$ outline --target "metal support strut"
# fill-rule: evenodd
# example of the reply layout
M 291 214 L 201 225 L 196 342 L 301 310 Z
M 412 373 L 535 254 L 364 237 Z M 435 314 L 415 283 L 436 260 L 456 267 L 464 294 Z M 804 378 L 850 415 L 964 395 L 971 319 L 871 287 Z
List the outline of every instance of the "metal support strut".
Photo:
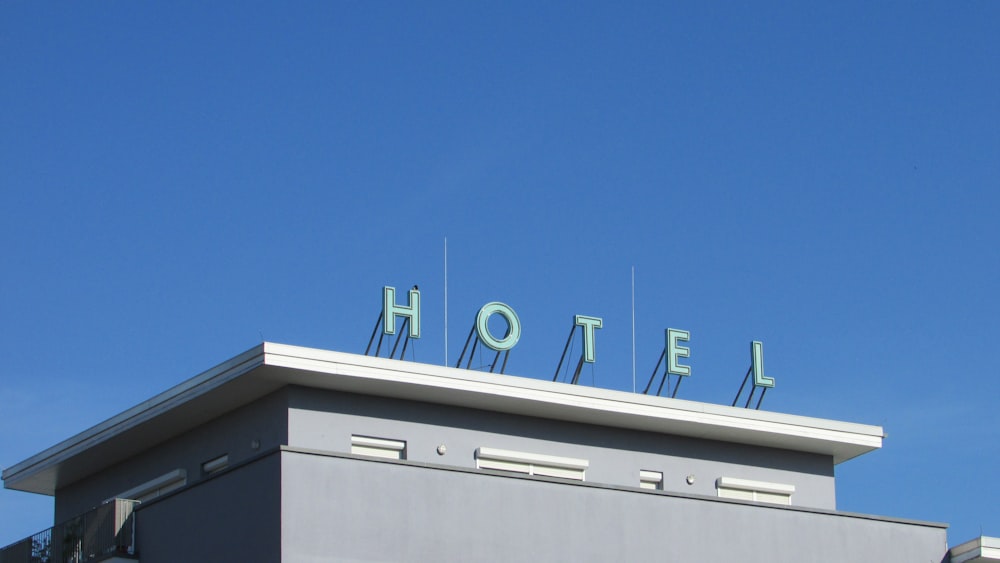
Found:
M 388 358 L 403 360 L 410 340 L 408 325 L 410 321 L 409 317 L 404 318 L 390 352 Z M 378 316 L 372 333 L 365 351 L 365 355 L 372 355 L 379 358 L 386 332 L 380 330 L 384 317 L 384 312 L 380 312 Z M 396 352 L 399 346 L 401 340 L 403 345 L 398 358 L 395 358 Z M 371 352 L 373 343 L 375 346 L 375 350 L 373 354 Z M 378 341 L 376 345 L 375 341 L 375 337 L 378 333 Z
M 753 383 L 749 393 L 743 405 L 743 408 L 749 408 L 758 387 L 762 389 L 754 408 L 756 410 L 760 409 L 764 397 L 769 387 L 761 387 Z M 751 376 L 754 367 L 751 365 L 746 374 L 743 380 L 736 396 L 735 396 L 731 406 L 736 406 L 739 401 L 740 397 L 743 393 L 745 387 Z
M 684 378 L 678 375 L 678 381 L 676 382 L 672 394 L 670 391 L 670 374 L 665 366 L 662 380 L 657 389 L 656 396 L 661 396 L 664 386 L 666 386 L 668 395 L 672 398 L 676 398 L 677 393 L 681 382 Z M 657 376 L 660 366 L 662 365 L 666 355 L 666 349 L 664 348 L 660 355 L 648 381 L 647 385 L 643 391 L 643 394 L 649 394 L 651 387 Z
M 574 324 L 570 332 L 565 345 L 554 375 L 552 381 L 554 382 L 558 380 L 563 365 L 567 357 L 568 352 L 570 352 L 574 335 L 578 326 L 581 328 L 581 335 L 583 332 L 583 326 Z M 581 350 L 581 354 L 569 383 L 575 385 L 579 383 L 579 379 L 585 362 L 585 350 Z
M 469 350 L 469 356 L 464 369 L 472 369 L 472 363 L 476 350 L 480 343 L 480 339 L 476 331 L 476 326 L 473 322 L 473 326 L 466 340 L 459 358 L 454 367 L 459 368 L 465 358 L 466 351 Z M 489 372 L 494 373 L 502 353 L 504 357 L 503 361 L 500 365 L 500 374 L 504 374 L 510 352 L 506 351 L 497 351 L 492 362 L 489 365 Z M 472 342 L 472 349 L 468 350 L 470 342 Z

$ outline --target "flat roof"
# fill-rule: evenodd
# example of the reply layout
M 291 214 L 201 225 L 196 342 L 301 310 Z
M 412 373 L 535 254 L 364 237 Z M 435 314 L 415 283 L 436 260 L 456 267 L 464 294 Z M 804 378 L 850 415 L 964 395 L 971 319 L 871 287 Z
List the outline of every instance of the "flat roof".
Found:
M 883 431 L 880 427 L 625 392 L 376 357 L 265 342 L 237 356 L 3 471 L 4 487 L 54 496 L 55 490 L 138 453 L 285 386 L 292 385 L 457 406 L 522 415 L 829 455 L 837 464 L 876 449 L 882 446 Z
M 996 562 L 1000 561 L 1000 538 L 981 536 L 950 549 L 949 554 L 951 563 L 979 563 Z

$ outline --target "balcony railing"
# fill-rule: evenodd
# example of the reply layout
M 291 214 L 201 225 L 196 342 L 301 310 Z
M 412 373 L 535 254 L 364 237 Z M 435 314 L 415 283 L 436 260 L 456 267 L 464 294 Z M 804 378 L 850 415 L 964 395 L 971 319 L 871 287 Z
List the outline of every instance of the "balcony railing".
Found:
M 0 549 L 0 563 L 80 563 L 100 561 L 116 556 L 135 558 L 135 520 L 134 509 L 138 501 L 122 499 L 114 499 L 90 511 L 30 537 Z

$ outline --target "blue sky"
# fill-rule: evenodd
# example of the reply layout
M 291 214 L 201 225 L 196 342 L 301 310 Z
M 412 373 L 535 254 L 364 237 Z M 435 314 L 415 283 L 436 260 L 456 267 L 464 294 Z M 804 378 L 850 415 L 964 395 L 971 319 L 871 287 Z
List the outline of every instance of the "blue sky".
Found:
M 767 373 L 778 381 L 763 405 L 768 410 L 881 425 L 889 435 L 883 449 L 836 467 L 839 509 L 951 523 L 950 543 L 999 532 L 997 382 L 1000 180 L 1000 3 L 710 3 L 706 5 L 537 3 L 172 2 L 38 3 L 17 1 L 0 4 L 0 228 L 6 258 L 0 282 L 0 466 L 14 464 L 264 340 L 362 353 L 379 310 L 382 286 L 421 286 L 425 319 L 412 360 L 444 363 L 443 239 L 448 241 L 449 352 L 453 363 L 478 308 L 490 300 L 511 304 L 524 325 L 507 373 L 550 379 L 575 314 L 600 316 L 596 366 L 584 372 L 583 384 L 632 390 L 631 271 L 635 269 L 637 371 L 641 387 L 656 362 L 667 326 L 689 330 L 693 375 L 681 386 L 680 398 L 729 404 L 749 363 L 749 341 L 763 340 Z M 0 494 L 0 545 L 51 526 L 49 498 L 4 489 Z

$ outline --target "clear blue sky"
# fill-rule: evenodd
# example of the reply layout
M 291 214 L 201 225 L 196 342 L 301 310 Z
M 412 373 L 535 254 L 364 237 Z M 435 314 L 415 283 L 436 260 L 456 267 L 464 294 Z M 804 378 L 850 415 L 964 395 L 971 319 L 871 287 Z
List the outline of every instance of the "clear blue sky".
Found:
M 379 308 L 382 285 L 422 288 L 425 321 L 415 361 L 444 362 L 443 240 L 449 240 L 449 347 L 453 362 L 480 305 L 497 299 L 515 307 L 525 328 L 507 372 L 537 378 L 551 378 L 574 314 L 603 316 L 595 364 L 583 383 L 632 390 L 630 269 L 635 268 L 637 357 L 640 385 L 653 369 L 667 326 L 691 330 L 693 376 L 681 386 L 681 398 L 729 404 L 748 365 L 750 340 L 763 340 L 768 375 L 778 380 L 763 406 L 769 410 L 880 425 L 890 434 L 883 449 L 836 467 L 839 509 L 950 523 L 952 545 L 982 533 L 1000 536 L 998 382 L 1000 195 L 1000 2 L 707 3 L 703 5 L 556 3 L 197 2 L 11 3 L 0 4 L 0 238 L 5 249 L 0 287 L 0 465 L 10 466 L 264 340 L 362 353 Z M 0 544 L 5 545 L 51 525 L 49 498 L 4 489 L 0 494 Z

